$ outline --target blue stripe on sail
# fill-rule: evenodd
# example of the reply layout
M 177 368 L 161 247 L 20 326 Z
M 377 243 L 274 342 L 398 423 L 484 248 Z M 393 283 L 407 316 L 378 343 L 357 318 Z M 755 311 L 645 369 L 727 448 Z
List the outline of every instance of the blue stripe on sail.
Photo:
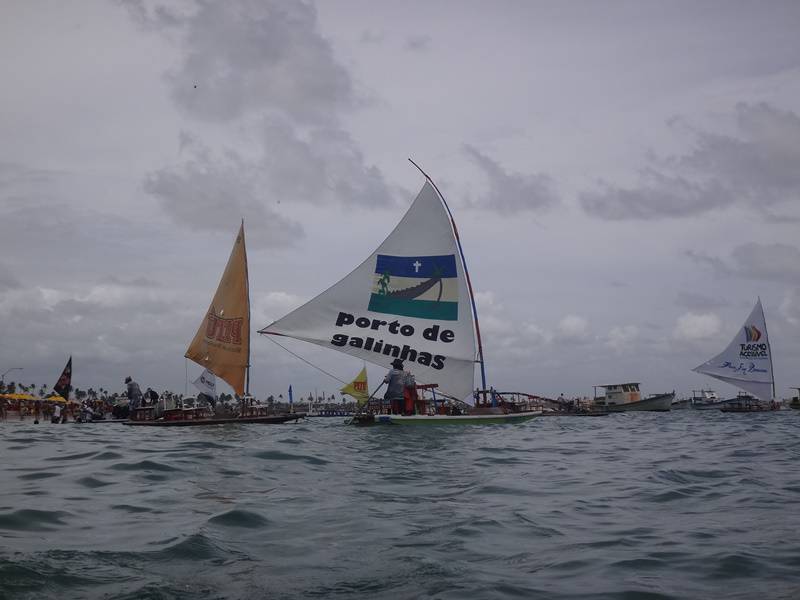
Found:
M 379 274 L 389 273 L 393 277 L 406 277 L 429 278 L 433 277 L 452 278 L 457 277 L 455 255 L 404 257 L 392 256 L 378 254 L 375 272 Z

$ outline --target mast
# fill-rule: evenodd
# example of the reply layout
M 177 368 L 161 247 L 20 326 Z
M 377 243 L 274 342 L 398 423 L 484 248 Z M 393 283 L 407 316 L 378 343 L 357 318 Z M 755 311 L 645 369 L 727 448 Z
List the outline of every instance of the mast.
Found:
M 482 391 L 487 389 L 486 383 L 485 366 L 477 311 L 472 284 L 459 235 L 452 213 L 444 197 L 435 183 L 432 179 L 413 159 L 409 158 L 409 162 L 417 168 L 426 179 L 434 187 L 448 214 L 450 222 L 452 226 L 466 278 L 475 326 L 478 350 L 478 361 L 480 364 Z
M 251 353 L 250 344 L 251 340 L 250 323 L 251 312 L 249 290 L 249 279 L 248 264 L 245 241 L 244 226 L 244 221 L 242 217 L 241 225 L 242 233 L 242 241 L 244 253 L 244 259 L 245 281 L 248 321 L 248 325 L 246 333 L 247 339 L 247 356 L 246 367 L 245 396 L 249 396 L 250 372 L 250 365 Z
M 771 347 L 769 341 L 769 337 L 767 329 L 766 319 L 764 315 L 763 309 L 763 305 L 761 304 L 760 295 L 758 301 L 762 313 L 764 325 L 766 341 L 770 364 L 770 371 L 772 379 L 772 399 L 774 400 L 776 397 L 775 385 L 774 370 L 774 364 L 772 360 L 772 354 Z

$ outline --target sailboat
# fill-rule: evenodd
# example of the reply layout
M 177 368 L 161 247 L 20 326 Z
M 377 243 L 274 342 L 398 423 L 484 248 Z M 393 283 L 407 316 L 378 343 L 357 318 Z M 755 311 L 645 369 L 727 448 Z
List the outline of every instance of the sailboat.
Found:
M 511 394 L 503 395 L 487 388 L 480 330 L 471 282 L 456 226 L 446 202 L 430 178 L 420 169 L 426 180 L 420 192 L 397 226 L 378 248 L 350 274 L 302 306 L 260 330 L 261 334 L 294 338 L 353 356 L 388 369 L 398 358 L 414 376 L 419 397 L 412 411 L 404 410 L 404 415 L 380 402 L 372 403 L 356 417 L 355 422 L 414 423 L 462 422 L 467 423 L 524 421 L 542 413 L 540 409 L 511 401 Z M 482 389 L 474 391 L 474 364 L 480 364 Z M 468 398 L 474 398 L 474 407 L 464 400 Z
M 775 389 L 771 352 L 762 304 L 759 298 L 750 314 L 743 325 L 723 352 L 692 370 L 736 386 L 743 390 L 737 397 L 719 402 L 717 407 L 724 412 L 752 412 L 770 409 L 777 407 L 774 401 Z
M 289 413 L 266 415 L 266 407 L 255 406 L 249 393 L 250 341 L 250 318 L 249 285 L 243 220 L 219 285 L 208 310 L 185 354 L 186 357 L 229 384 L 241 399 L 240 405 L 235 413 L 226 412 L 220 407 L 212 413 L 208 407 L 197 407 L 185 408 L 181 406 L 164 410 L 161 417 L 142 420 L 131 419 L 126 425 L 169 426 L 183 426 L 237 423 L 281 423 L 305 417 L 304 413 Z

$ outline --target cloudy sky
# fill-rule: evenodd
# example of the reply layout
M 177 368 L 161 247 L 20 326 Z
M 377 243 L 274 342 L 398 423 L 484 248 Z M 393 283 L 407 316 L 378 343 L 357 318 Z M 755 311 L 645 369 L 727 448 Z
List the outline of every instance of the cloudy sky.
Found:
M 146 386 L 184 391 L 185 351 L 209 304 L 242 218 L 247 230 L 254 329 L 262 327 L 338 281 L 374 250 L 396 224 L 424 181 L 406 159 L 416 159 L 436 180 L 454 210 L 476 291 L 491 385 L 543 394 L 591 395 L 593 384 L 641 380 L 644 392 L 713 388 L 727 394 L 735 390 L 689 371 L 728 344 L 760 295 L 769 325 L 779 396 L 800 381 L 800 8 L 797 2 L 422 2 L 120 1 L 68 3 L 18 0 L 0 8 L 0 369 L 23 366 L 5 379 L 53 384 L 69 354 L 74 355 L 74 385 L 119 389 L 129 373 Z M 333 391 L 340 385 L 254 333 L 252 387 L 258 395 L 283 393 L 291 382 L 298 393 Z M 345 380 L 360 370 L 359 361 L 301 343 L 290 343 L 291 350 Z M 373 382 L 383 371 L 370 367 Z M 189 364 L 190 379 L 201 370 Z

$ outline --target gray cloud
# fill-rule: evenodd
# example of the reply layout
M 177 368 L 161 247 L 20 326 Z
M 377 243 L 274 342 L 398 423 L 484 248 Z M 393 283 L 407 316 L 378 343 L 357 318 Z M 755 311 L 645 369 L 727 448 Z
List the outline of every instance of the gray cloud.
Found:
M 289 245 L 304 235 L 300 225 L 266 206 L 267 199 L 259 191 L 254 166 L 243 162 L 239 157 L 232 155 L 220 160 L 215 160 L 206 155 L 201 155 L 181 166 L 166 168 L 151 174 L 144 183 L 144 189 L 159 200 L 164 210 L 175 222 L 197 230 L 222 231 L 235 231 L 238 221 L 243 218 L 248 222 L 248 245 L 276 247 Z
M 671 177 L 652 169 L 648 169 L 640 172 L 640 186 L 631 188 L 617 187 L 607 183 L 601 183 L 602 190 L 579 194 L 580 202 L 586 212 L 594 216 L 609 220 L 648 219 L 664 217 L 684 217 L 699 214 L 730 205 L 731 199 L 727 192 L 718 185 L 710 186 L 693 183 L 682 177 Z
M 264 177 L 265 182 L 278 197 L 316 204 L 333 202 L 348 205 L 356 205 L 375 208 L 394 205 L 393 196 L 380 170 L 373 166 L 366 165 L 363 154 L 347 132 L 335 127 L 310 129 L 304 136 L 288 122 L 280 119 L 265 119 L 262 131 L 263 157 L 259 162 L 257 169 Z
M 709 175 L 727 183 L 740 199 L 759 204 L 775 204 L 797 199 L 800 189 L 800 124 L 800 117 L 792 112 L 779 110 L 765 103 L 752 104 L 740 103 L 735 106 L 735 121 L 738 137 L 698 131 L 696 148 L 688 155 L 671 159 L 676 166 L 690 169 L 701 176 Z
M 32 168 L 28 166 L 14 163 L 4 162 L 0 162 L 0 193 L 7 196 L 13 194 L 21 189 L 27 190 L 32 186 L 45 183 L 49 183 L 53 177 L 60 173 L 50 170 Z
M 469 207 L 495 210 L 501 213 L 511 214 L 526 211 L 542 211 L 547 210 L 558 204 L 559 200 L 550 177 L 542 174 L 525 175 L 518 173 L 508 173 L 496 162 L 473 147 L 465 144 L 463 150 L 472 161 L 484 172 L 488 179 L 488 192 L 485 196 L 474 201 L 467 201 Z
M 360 36 L 359 41 L 364 44 L 380 44 L 384 41 L 386 36 L 383 32 L 377 32 L 369 30 L 364 30 Z
M 405 42 L 405 49 L 412 51 L 424 51 L 429 49 L 433 39 L 429 35 L 420 34 L 408 37 Z
M 13 274 L 8 266 L 0 262 L 0 292 L 3 292 L 20 287 L 20 282 Z
M 728 306 L 728 302 L 720 298 L 708 296 L 694 292 L 680 291 L 676 297 L 676 305 L 696 311 L 708 311 Z
M 660 159 L 651 152 L 648 158 L 652 164 L 639 172 L 639 183 L 632 187 L 623 187 L 605 182 L 600 183 L 601 190 L 580 193 L 579 201 L 586 212 L 597 217 L 611 220 L 673 218 L 688 217 L 739 204 L 758 211 L 764 219 L 798 219 L 790 213 L 780 214 L 781 206 L 791 210 L 800 193 L 800 118 L 793 112 L 779 110 L 765 103 L 752 104 L 740 103 L 734 108 L 733 123 L 736 135 L 726 135 L 689 128 L 683 119 L 672 119 L 671 126 L 687 131 L 693 137 L 694 147 L 687 154 Z
M 157 288 L 161 287 L 161 283 L 145 277 L 138 277 L 130 279 L 120 278 L 113 275 L 109 275 L 100 279 L 100 284 L 107 284 L 120 287 L 141 288 Z
M 276 111 L 302 123 L 328 123 L 339 110 L 352 107 L 354 103 L 352 82 L 348 72 L 334 58 L 330 43 L 318 32 L 316 8 L 310 3 L 257 0 L 240 0 L 221 3 L 207 0 L 196 0 L 191 11 L 180 11 L 168 4 L 146 11 L 139 2 L 130 5 L 133 16 L 156 31 L 177 32 L 184 56 L 179 67 L 168 72 L 167 79 L 176 103 L 195 118 L 214 121 L 229 121 L 249 112 Z
M 316 205 L 334 203 L 372 207 L 393 205 L 392 194 L 379 168 L 366 163 L 364 155 L 352 137 L 339 124 L 341 113 L 356 105 L 349 73 L 335 60 L 331 46 L 318 32 L 316 8 L 309 4 L 242 0 L 220 3 L 197 0 L 188 11 L 179 11 L 171 5 L 149 8 L 137 3 L 130 5 L 132 16 L 163 35 L 174 34 L 184 56 L 179 66 L 166 73 L 174 101 L 200 125 L 190 133 L 183 131 L 179 137 L 180 152 L 190 157 L 181 164 L 168 166 L 147 175 L 143 188 L 157 199 L 174 222 L 198 229 L 231 229 L 231 222 L 242 216 L 262 230 L 256 239 L 270 246 L 286 245 L 304 234 L 300 225 L 283 214 L 279 204 L 302 202 Z M 254 157 L 235 150 L 213 150 L 201 132 L 204 121 L 235 121 L 259 145 Z
M 144 184 L 144 190 L 158 198 L 167 214 L 176 222 L 196 229 L 231 230 L 233 222 L 244 216 L 249 223 L 248 228 L 258 227 L 260 244 L 274 246 L 286 245 L 304 235 L 301 225 L 281 214 L 281 205 L 288 206 L 298 202 L 318 205 L 331 203 L 376 208 L 389 206 L 394 203 L 391 192 L 380 170 L 366 165 L 361 151 L 346 132 L 335 128 L 313 128 L 302 135 L 291 123 L 283 119 L 272 118 L 262 120 L 259 138 L 262 156 L 248 159 L 232 149 L 217 157 L 193 136 L 185 133 L 181 135 L 182 151 L 192 157 L 181 165 L 167 167 L 149 175 Z
M 724 259 L 692 251 L 687 251 L 687 256 L 696 262 L 709 268 L 717 275 L 747 278 L 748 279 L 795 283 L 800 279 L 800 251 L 797 247 L 785 244 L 770 244 L 748 243 L 737 246 L 733 249 L 729 258 Z

